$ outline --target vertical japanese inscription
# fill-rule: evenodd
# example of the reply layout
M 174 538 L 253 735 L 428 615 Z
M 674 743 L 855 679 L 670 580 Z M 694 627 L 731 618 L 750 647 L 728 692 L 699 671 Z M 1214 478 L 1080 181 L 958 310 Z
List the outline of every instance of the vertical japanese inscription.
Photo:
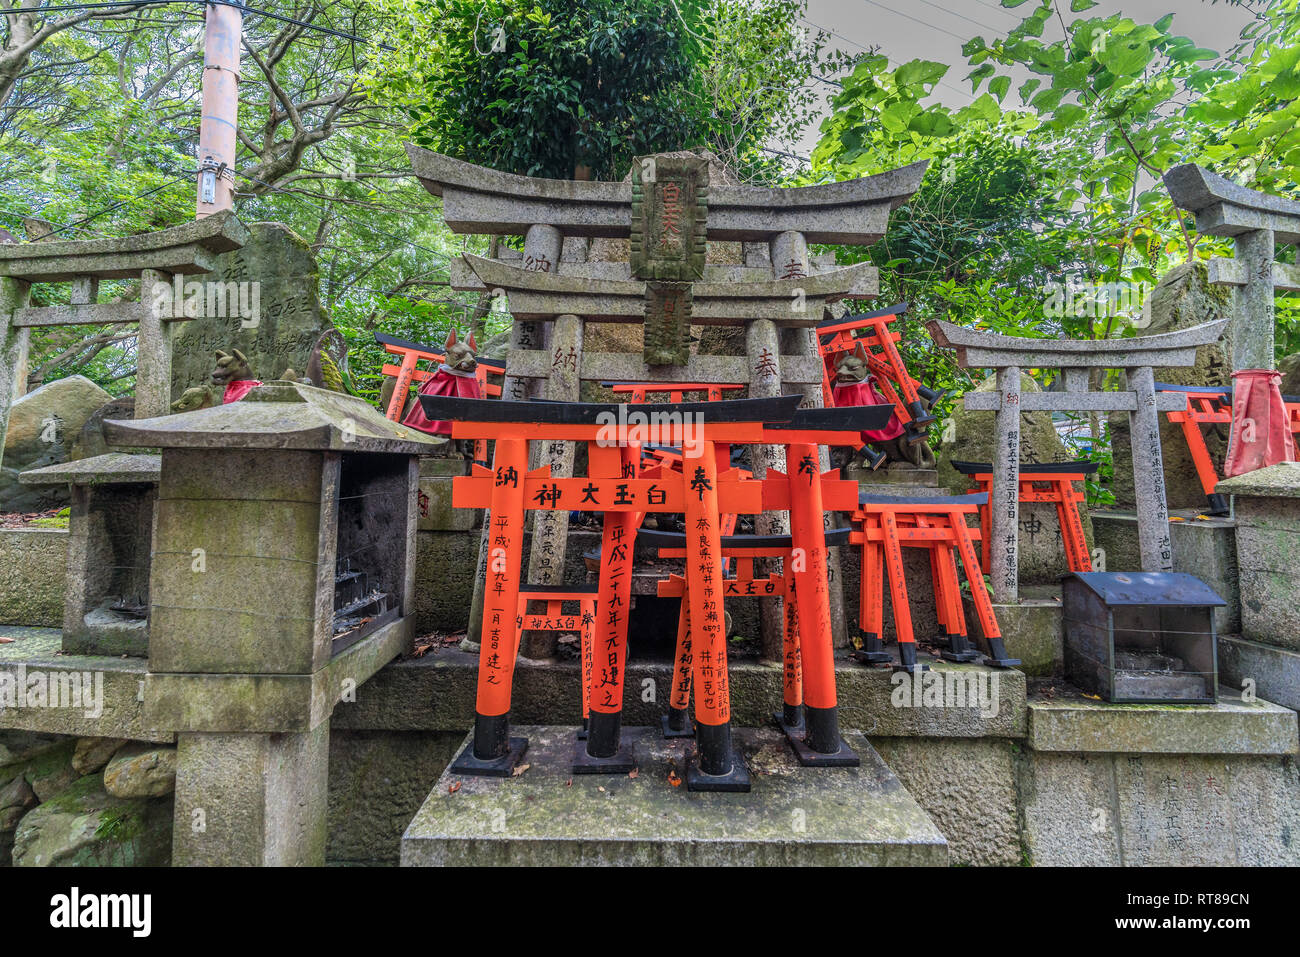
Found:
M 707 200 L 709 177 L 706 159 L 688 156 L 655 156 L 636 159 L 633 165 L 630 254 L 633 277 L 647 282 L 645 306 L 644 359 L 649 366 L 685 365 L 689 356 L 689 330 L 693 304 L 690 283 L 703 277 L 706 243 Z
M 684 459 L 683 478 L 687 481 L 685 513 L 689 607 L 697 720 L 702 724 L 712 726 L 724 725 L 730 721 L 730 703 L 725 636 L 717 480 L 717 466 L 713 443 L 705 441 L 698 457 Z

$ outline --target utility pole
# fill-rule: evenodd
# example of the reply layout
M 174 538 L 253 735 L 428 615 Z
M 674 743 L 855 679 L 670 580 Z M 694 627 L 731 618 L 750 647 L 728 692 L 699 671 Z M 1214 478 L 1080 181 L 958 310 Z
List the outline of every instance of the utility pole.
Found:
M 219 1 L 206 4 L 202 109 L 198 155 L 199 164 L 196 209 L 196 219 L 233 208 L 234 168 L 237 145 L 237 118 L 243 8 L 234 2 Z

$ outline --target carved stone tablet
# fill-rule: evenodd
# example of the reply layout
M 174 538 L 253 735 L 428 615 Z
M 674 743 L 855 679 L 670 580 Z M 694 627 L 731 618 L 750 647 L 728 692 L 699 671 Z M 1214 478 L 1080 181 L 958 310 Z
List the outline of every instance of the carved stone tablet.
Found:
M 709 186 L 708 164 L 706 158 L 687 156 L 648 156 L 635 159 L 632 170 L 632 220 L 630 238 L 630 256 L 633 275 L 638 279 L 674 282 L 688 282 L 702 278 L 705 261 L 707 206 Z

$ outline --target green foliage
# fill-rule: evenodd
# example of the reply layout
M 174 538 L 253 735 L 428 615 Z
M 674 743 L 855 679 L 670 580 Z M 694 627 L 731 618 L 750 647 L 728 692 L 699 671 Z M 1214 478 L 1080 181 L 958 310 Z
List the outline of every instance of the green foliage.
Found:
M 636 155 L 702 146 L 712 148 L 739 170 L 770 175 L 775 165 L 755 155 L 770 138 L 791 140 L 808 121 L 814 96 L 802 86 L 819 66 L 824 35 L 801 39 L 796 22 L 805 4 L 788 0 L 602 0 L 595 2 L 557 0 L 373 0 L 393 24 L 387 40 L 395 49 L 376 65 L 371 81 L 374 94 L 401 107 L 414 142 L 482 165 L 527 175 L 555 178 L 620 179 Z

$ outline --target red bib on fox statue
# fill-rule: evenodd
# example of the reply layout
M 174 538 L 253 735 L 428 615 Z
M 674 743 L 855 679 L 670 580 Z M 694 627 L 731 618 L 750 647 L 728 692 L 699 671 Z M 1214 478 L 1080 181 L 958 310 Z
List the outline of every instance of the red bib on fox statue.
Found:
M 419 387 L 418 394 L 472 398 L 482 398 L 476 374 L 476 355 L 477 347 L 472 332 L 464 343 L 458 342 L 454 328 L 445 343 L 446 361 Z M 451 422 L 427 419 L 418 401 L 403 420 L 403 424 L 430 434 L 450 436 Z
M 843 407 L 890 404 L 888 399 L 877 389 L 875 376 L 867 372 L 866 357 L 863 346 L 860 342 L 855 351 L 844 356 L 837 365 L 837 377 L 831 394 L 835 407 Z M 863 442 L 889 441 L 903 434 L 904 428 L 895 411 L 885 427 L 879 430 L 867 430 L 860 433 Z

